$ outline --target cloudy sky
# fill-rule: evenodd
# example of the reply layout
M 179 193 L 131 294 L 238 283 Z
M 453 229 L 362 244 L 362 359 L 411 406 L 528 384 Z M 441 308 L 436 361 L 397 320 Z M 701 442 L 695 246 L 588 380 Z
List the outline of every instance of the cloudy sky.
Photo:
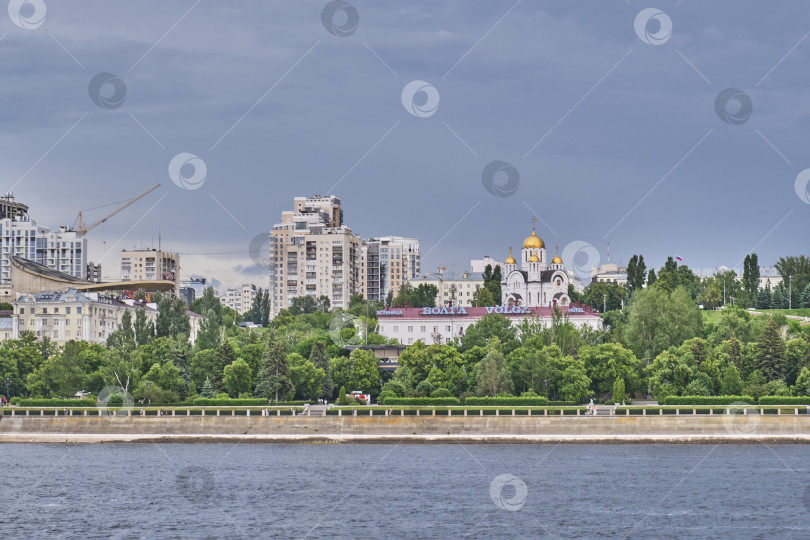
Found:
M 266 286 L 266 272 L 252 263 L 247 247 L 255 236 L 269 231 L 296 195 L 335 194 L 343 199 L 346 223 L 362 237 L 397 235 L 421 238 L 424 270 L 440 265 L 462 270 L 484 254 L 501 259 L 530 232 L 532 214 L 538 217 L 538 234 L 583 268 L 606 259 L 621 263 L 637 252 L 658 268 L 669 255 L 679 255 L 692 267 L 740 266 L 745 254 L 755 250 L 767 266 L 783 255 L 809 253 L 810 198 L 800 172 L 810 167 L 810 76 L 810 4 L 799 1 L 772 3 L 661 1 L 653 6 L 633 0 L 577 2 L 553 1 L 337 2 L 93 1 L 13 0 L 0 19 L 0 143 L 2 180 L 38 222 L 53 227 L 73 224 L 78 211 L 125 200 L 160 182 L 163 186 L 90 233 L 90 259 L 103 263 L 105 277 L 116 278 L 120 248 L 162 246 L 182 253 L 183 277 L 200 274 L 229 286 L 248 280 Z M 101 217 L 109 207 L 86 211 L 86 220 Z M 481 175 L 499 169 L 488 184 Z

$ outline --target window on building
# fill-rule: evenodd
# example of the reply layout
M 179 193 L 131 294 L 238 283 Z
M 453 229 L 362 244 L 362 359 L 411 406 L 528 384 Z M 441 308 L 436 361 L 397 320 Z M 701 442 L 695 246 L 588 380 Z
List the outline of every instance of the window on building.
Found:
M 82 309 L 81 307 L 77 307 L 76 309 L 77 314 L 82 314 Z
M 425 332 L 426 330 L 426 326 L 421 326 L 421 329 L 420 327 L 421 332 Z
M 392 331 L 393 332 L 395 333 L 398 332 L 398 326 L 393 326 Z
M 450 325 L 446 326 L 446 331 L 449 332 L 451 331 L 451 327 L 449 326 Z
M 70 307 L 66 307 L 65 310 L 66 314 L 71 314 L 71 309 Z
M 413 332 L 413 326 L 408 326 L 408 332 Z
M 21 315 L 25 313 L 25 308 L 20 308 L 19 313 L 20 315 L 21 313 Z

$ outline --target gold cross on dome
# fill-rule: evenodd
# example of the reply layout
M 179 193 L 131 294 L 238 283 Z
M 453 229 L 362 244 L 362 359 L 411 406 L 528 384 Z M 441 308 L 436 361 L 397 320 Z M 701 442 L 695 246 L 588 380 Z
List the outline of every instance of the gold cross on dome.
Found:
M 537 217 L 533 216 L 532 215 L 533 231 L 535 230 L 536 218 Z

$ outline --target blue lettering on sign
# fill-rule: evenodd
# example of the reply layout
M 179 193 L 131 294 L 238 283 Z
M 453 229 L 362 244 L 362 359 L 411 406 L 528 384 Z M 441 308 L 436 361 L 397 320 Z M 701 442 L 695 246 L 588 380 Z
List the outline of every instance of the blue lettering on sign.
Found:
M 485 307 L 488 314 L 494 313 L 501 314 L 523 314 L 528 313 L 528 308 L 525 306 L 516 306 L 512 307 L 504 306 L 493 306 L 489 307 Z
M 584 309 L 580 307 L 572 307 L 574 308 L 569 308 L 569 312 L 572 313 L 584 313 Z

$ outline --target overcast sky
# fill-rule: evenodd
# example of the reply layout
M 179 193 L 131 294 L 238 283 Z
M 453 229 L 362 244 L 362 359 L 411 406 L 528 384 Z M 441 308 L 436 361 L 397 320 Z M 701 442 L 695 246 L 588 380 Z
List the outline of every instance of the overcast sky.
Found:
M 266 271 L 252 263 L 247 249 L 254 236 L 268 232 L 296 195 L 333 194 L 342 197 L 346 224 L 363 237 L 395 235 L 421 238 L 424 271 L 443 265 L 460 271 L 485 254 L 501 260 L 531 232 L 531 215 L 539 216 L 537 231 L 552 251 L 556 245 L 582 268 L 606 259 L 623 264 L 636 252 L 657 268 L 671 254 L 692 267 L 740 266 L 745 254 L 756 250 L 763 265 L 770 265 L 780 256 L 810 252 L 810 199 L 799 173 L 810 166 L 810 38 L 810 5 L 806 2 L 660 1 L 653 5 L 634 1 L 437 1 L 329 3 L 325 1 L 41 1 L 23 5 L 13 0 L 0 19 L 0 114 L 3 181 L 39 223 L 53 227 L 73 224 L 78 211 L 128 199 L 160 182 L 163 186 L 90 233 L 90 259 L 102 263 L 105 277 L 117 278 L 121 248 L 161 246 L 182 253 L 183 278 L 196 274 L 230 286 L 246 280 L 266 287 Z M 198 156 L 173 179 L 168 171 L 173 157 L 184 152 Z M 500 170 L 487 191 L 481 175 L 494 160 Z M 86 221 L 103 216 L 110 207 L 87 212 Z

